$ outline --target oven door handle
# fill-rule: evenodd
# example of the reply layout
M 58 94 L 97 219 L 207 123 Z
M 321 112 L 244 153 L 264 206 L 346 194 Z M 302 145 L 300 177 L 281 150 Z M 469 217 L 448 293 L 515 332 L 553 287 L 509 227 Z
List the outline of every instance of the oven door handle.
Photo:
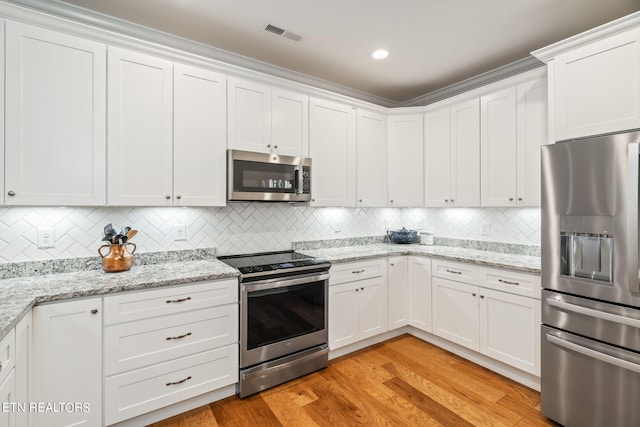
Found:
M 598 360 L 636 373 L 640 373 L 640 365 L 635 363 L 630 362 L 592 349 L 554 336 L 546 333 L 546 339 L 551 343 L 564 348 Z
M 279 288 L 298 285 L 313 282 L 328 280 L 330 276 L 329 273 L 322 273 L 320 274 L 314 273 L 309 275 L 297 276 L 290 278 L 274 278 L 265 280 L 246 283 L 242 284 L 243 291 L 249 292 L 270 289 Z
M 640 320 L 602 311 L 597 310 L 579 305 L 574 304 L 551 298 L 547 298 L 547 303 L 551 306 L 576 313 L 585 315 L 603 320 L 617 323 L 637 328 L 640 328 Z

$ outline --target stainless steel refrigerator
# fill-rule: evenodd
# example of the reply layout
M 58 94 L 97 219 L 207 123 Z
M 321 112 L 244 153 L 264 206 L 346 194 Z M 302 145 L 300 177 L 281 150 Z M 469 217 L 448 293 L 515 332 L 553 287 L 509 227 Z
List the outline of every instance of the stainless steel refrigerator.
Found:
M 640 287 L 638 223 L 640 132 L 629 132 L 555 143 L 542 148 L 542 333 L 541 386 L 542 414 L 566 426 L 640 426 Z

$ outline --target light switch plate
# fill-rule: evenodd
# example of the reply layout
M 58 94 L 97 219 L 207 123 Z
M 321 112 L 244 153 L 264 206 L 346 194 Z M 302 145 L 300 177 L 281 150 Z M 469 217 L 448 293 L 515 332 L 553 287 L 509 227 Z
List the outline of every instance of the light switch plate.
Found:
M 176 224 L 174 228 L 174 231 L 175 241 L 185 241 L 186 239 L 186 225 L 184 224 Z

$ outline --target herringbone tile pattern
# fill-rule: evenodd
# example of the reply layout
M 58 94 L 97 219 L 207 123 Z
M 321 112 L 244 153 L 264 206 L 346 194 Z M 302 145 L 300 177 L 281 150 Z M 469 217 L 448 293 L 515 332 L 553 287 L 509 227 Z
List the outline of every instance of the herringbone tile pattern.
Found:
M 316 208 L 287 204 L 265 203 L 235 203 L 223 208 L 110 208 L 106 207 L 70 208 L 25 208 L 13 207 L 0 209 L 0 263 L 93 256 L 97 254 L 104 226 L 111 222 L 116 228 L 130 226 L 140 231 L 134 240 L 140 252 L 148 252 L 216 247 L 219 254 L 228 254 L 290 249 L 292 241 L 331 239 L 385 234 L 385 228 L 418 228 L 433 232 L 438 236 L 528 244 L 540 244 L 540 210 L 535 208 L 454 208 Z M 40 250 L 37 246 L 37 228 L 54 228 L 56 244 L 54 248 Z M 175 241 L 175 224 L 185 224 L 187 231 L 186 241 Z M 484 236 L 481 232 L 482 223 L 490 223 L 490 232 Z

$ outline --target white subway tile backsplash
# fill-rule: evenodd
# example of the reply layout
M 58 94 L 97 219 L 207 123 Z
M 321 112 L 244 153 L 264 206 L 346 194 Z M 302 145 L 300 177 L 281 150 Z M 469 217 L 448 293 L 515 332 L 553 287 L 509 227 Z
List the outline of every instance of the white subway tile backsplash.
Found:
M 189 249 L 217 248 L 218 255 L 290 249 L 292 241 L 300 241 L 383 235 L 386 228 L 416 228 L 421 224 L 423 230 L 432 232 L 437 236 L 536 245 L 540 245 L 540 210 L 536 208 L 313 208 L 301 205 L 266 203 L 234 203 L 222 208 L 162 208 L 98 207 L 32 208 L 14 207 L 0 208 L 0 263 L 96 256 L 104 226 L 110 222 L 117 230 L 128 225 L 140 231 L 133 240 L 139 253 Z M 40 227 L 54 227 L 56 242 L 55 248 L 37 249 L 36 230 Z M 174 241 L 174 224 L 186 224 L 188 238 L 184 241 Z M 484 221 L 491 224 L 489 235 L 482 235 L 481 226 Z

